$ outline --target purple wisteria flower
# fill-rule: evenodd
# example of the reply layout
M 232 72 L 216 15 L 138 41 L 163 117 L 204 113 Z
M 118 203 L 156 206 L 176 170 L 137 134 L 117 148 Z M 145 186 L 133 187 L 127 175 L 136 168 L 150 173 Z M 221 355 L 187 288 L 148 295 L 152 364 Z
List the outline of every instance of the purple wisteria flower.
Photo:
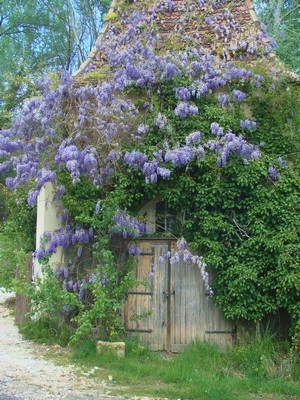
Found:
M 185 102 L 189 101 L 191 98 L 191 93 L 190 89 L 189 89 L 185 87 L 180 87 L 175 89 L 175 93 L 177 98 L 182 101 Z
M 133 244 L 129 244 L 131 245 L 128 245 L 128 254 L 134 256 L 139 256 L 141 252 L 141 251 L 139 247 Z
M 137 133 L 138 135 L 142 135 L 146 134 L 149 130 L 149 126 L 148 125 L 140 124 L 137 129 Z
M 107 156 L 105 161 L 114 163 L 118 161 L 122 156 L 122 153 L 119 151 L 114 150 L 110 150 L 110 151 Z
M 77 257 L 80 258 L 82 254 L 83 249 L 82 246 L 80 246 L 77 251 Z
M 3 174 L 7 173 L 11 168 L 13 165 L 13 164 L 12 160 L 7 160 L 1 163 L 0 164 L 0 173 Z
M 113 221 L 113 226 L 111 230 L 112 233 L 116 233 L 121 235 L 124 239 L 131 238 L 135 239 L 139 237 L 144 234 L 147 234 L 149 230 L 146 224 L 128 215 L 127 215 L 125 211 L 120 211 L 114 216 Z
M 250 130 L 251 128 L 251 121 L 247 120 L 241 120 L 240 123 L 240 127 L 244 130 Z
M 218 136 L 220 137 L 224 135 L 225 133 L 223 129 L 218 123 L 214 122 L 211 125 L 211 132 L 214 136 Z
M 37 249 L 33 254 L 33 257 L 37 259 L 38 260 L 42 260 L 45 256 L 45 252 L 41 249 Z
M 167 79 L 165 80 L 170 80 L 177 76 L 181 76 L 181 73 L 178 67 L 173 63 L 167 63 L 165 67 L 165 69 L 161 77 L 162 80 Z
M 174 111 L 175 115 L 179 116 L 182 119 L 186 118 L 187 116 L 194 115 L 192 116 L 198 115 L 199 111 L 197 106 L 193 105 L 191 105 L 185 102 L 182 102 L 178 104 Z
M 165 126 L 166 122 L 167 121 L 165 116 L 164 116 L 160 113 L 159 113 L 156 119 L 155 124 L 155 125 L 161 129 L 162 128 Z
M 171 0 L 167 0 L 167 8 L 169 12 L 172 12 L 174 9 L 174 2 Z
M 138 151 L 134 151 L 130 152 L 126 152 L 124 156 L 124 161 L 127 165 L 132 166 L 136 171 L 139 167 L 143 167 L 146 162 L 147 162 L 148 158 L 148 156 Z
M 165 257 L 161 256 L 159 256 L 158 261 L 158 265 L 164 265 L 165 263 Z
M 287 161 L 282 159 L 282 157 L 278 157 L 277 161 L 280 167 L 281 166 L 286 166 L 287 165 Z
M 63 279 L 61 280 L 67 279 L 68 275 L 69 277 L 69 272 L 67 267 L 64 267 L 61 266 L 57 267 L 54 271 L 54 273 L 58 280 L 59 279 Z
M 279 176 L 275 167 L 271 166 L 270 166 L 268 170 L 269 175 L 272 180 L 275 181 L 279 179 Z
M 185 165 L 195 156 L 195 152 L 192 148 L 188 146 L 183 146 L 185 147 L 181 147 L 173 149 L 167 151 L 165 155 L 165 160 L 166 162 L 170 162 L 176 167 L 184 166 Z
M 240 127 L 244 130 L 256 130 L 256 126 L 257 126 L 255 121 L 252 121 L 247 119 L 245 120 L 240 120 Z
M 257 74 L 256 75 L 255 74 L 251 80 L 251 82 L 255 87 L 260 88 L 265 78 L 261 75 Z
M 171 173 L 172 172 L 168 169 L 163 167 L 158 167 L 157 170 L 157 175 L 163 177 L 161 178 L 166 179 L 170 177 Z
M 177 241 L 175 253 L 171 254 L 170 261 L 171 265 L 174 266 L 178 265 L 181 262 L 191 264 L 197 267 L 200 271 L 205 289 L 208 296 L 212 296 L 213 292 L 210 286 L 209 281 L 209 275 L 206 269 L 207 266 L 202 257 L 197 255 L 194 255 L 188 250 L 187 243 L 183 237 Z
M 57 200 L 62 196 L 65 194 L 66 190 L 64 186 L 60 185 L 60 186 L 55 187 L 55 193 L 53 197 L 53 201 L 55 202 Z
M 230 96 L 227 94 L 221 94 L 219 97 L 219 103 L 221 107 L 227 107 L 229 103 Z
M 37 202 L 38 194 L 39 196 L 39 191 L 32 189 L 28 192 L 27 199 L 27 201 L 28 205 L 32 207 L 36 206 Z
M 197 0 L 198 5 L 202 7 L 203 5 L 204 7 L 205 1 L 205 0 Z
M 240 102 L 244 100 L 246 98 L 246 94 L 243 92 L 239 90 L 233 90 L 232 93 L 233 97 L 236 102 Z
M 95 273 L 92 273 L 88 275 L 87 276 L 85 279 L 86 282 L 90 284 L 95 283 L 97 281 L 99 281 L 99 275 Z
M 210 26 L 214 25 L 213 24 L 213 21 L 211 17 L 207 16 L 204 18 L 205 23 L 209 25 Z
M 88 230 L 78 227 L 77 226 L 71 238 L 72 244 L 79 243 L 88 244 L 90 240 L 90 238 Z
M 70 280 L 64 280 L 63 283 L 63 290 L 68 291 L 73 291 L 74 285 L 74 283 L 72 279 L 68 279 Z
M 56 175 L 55 172 L 51 171 L 47 168 L 43 168 L 38 172 L 38 176 L 37 189 L 38 191 L 48 182 L 54 183 L 56 179 Z
M 99 214 L 100 210 L 101 210 L 101 206 L 100 201 L 98 201 L 95 207 L 95 213 L 98 214 Z
M 66 226 L 53 233 L 50 232 L 46 232 L 41 240 L 42 244 L 40 248 L 35 251 L 35 257 L 41 257 L 37 259 L 41 259 L 46 256 L 51 255 L 56 253 L 58 247 L 68 248 L 69 246 L 77 244 L 86 245 L 90 242 L 92 236 L 90 234 L 90 230 L 87 230 L 80 227 L 76 227 L 72 229 L 70 225 L 66 225 Z M 79 246 L 78 253 L 80 257 L 82 250 L 82 246 Z
M 207 142 L 205 146 L 211 150 L 216 152 L 217 156 L 217 166 L 224 167 L 227 163 L 229 156 L 233 153 L 244 159 L 245 162 L 252 160 L 258 159 L 260 155 L 259 151 L 259 147 L 247 142 L 242 136 L 237 136 L 234 132 L 230 131 L 216 140 L 211 140 Z
M 187 243 L 185 239 L 183 238 L 182 238 L 178 240 L 177 245 L 177 246 L 179 250 L 183 250 L 187 249 Z
M 196 131 L 190 134 L 186 137 L 186 142 L 187 146 L 191 146 L 200 142 L 201 138 L 201 135 L 199 131 Z

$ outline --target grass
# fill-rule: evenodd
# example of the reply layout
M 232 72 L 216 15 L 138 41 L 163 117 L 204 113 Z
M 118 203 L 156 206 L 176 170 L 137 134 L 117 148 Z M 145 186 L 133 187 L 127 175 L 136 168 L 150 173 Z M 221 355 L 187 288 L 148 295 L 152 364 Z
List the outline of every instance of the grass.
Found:
M 196 342 L 187 347 L 183 353 L 170 355 L 151 352 L 133 340 L 126 343 L 127 349 L 125 359 L 119 358 L 113 353 L 109 351 L 100 354 L 96 352 L 95 344 L 91 341 L 85 341 L 82 346 L 74 351 L 70 361 L 79 365 L 87 371 L 98 367 L 92 377 L 107 380 L 109 375 L 112 382 L 112 393 L 121 394 L 140 395 L 161 398 L 188 400 L 252 400 L 256 399 L 277 400 L 300 399 L 300 386 L 298 380 L 299 376 L 294 376 L 291 362 L 281 354 L 276 341 L 272 346 L 269 341 L 265 341 L 229 348 L 223 352 L 216 346 L 206 343 Z M 127 388 L 119 390 L 118 386 Z
M 266 332 L 261 340 L 250 339 L 247 343 L 241 343 L 221 351 L 218 346 L 209 343 L 195 342 L 186 347 L 184 352 L 177 354 L 156 353 L 149 350 L 134 339 L 126 340 L 126 358 L 120 358 L 113 352 L 109 350 L 98 352 L 94 340 L 88 340 L 81 342 L 80 346 L 60 352 L 55 351 L 47 353 L 53 355 L 60 364 L 72 363 L 77 365 L 85 375 L 100 381 L 105 381 L 109 387 L 110 392 L 114 394 L 137 395 L 150 397 L 186 400 L 300 400 L 300 362 L 289 356 L 287 348 L 275 340 L 274 336 Z M 39 322 L 32 322 L 23 326 L 22 333 L 29 339 L 44 343 L 58 343 L 63 346 L 68 342 L 70 333 L 62 325 L 59 331 Z

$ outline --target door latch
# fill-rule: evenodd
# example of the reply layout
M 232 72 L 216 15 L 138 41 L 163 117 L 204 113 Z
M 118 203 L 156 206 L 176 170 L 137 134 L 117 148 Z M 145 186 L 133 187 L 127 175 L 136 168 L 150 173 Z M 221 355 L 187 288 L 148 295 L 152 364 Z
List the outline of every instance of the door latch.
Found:
M 175 290 L 173 290 L 173 292 L 168 293 L 164 291 L 163 293 L 164 299 L 165 302 L 171 295 L 175 295 Z

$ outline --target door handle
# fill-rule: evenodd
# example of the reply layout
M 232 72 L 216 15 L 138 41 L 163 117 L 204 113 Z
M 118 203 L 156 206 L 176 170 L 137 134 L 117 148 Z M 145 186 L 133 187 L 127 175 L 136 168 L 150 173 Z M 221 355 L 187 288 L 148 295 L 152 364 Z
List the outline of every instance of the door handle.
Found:
M 169 293 L 164 291 L 163 290 L 164 301 L 165 301 L 172 295 L 176 296 L 175 295 L 175 290 L 172 290 L 174 291 Z

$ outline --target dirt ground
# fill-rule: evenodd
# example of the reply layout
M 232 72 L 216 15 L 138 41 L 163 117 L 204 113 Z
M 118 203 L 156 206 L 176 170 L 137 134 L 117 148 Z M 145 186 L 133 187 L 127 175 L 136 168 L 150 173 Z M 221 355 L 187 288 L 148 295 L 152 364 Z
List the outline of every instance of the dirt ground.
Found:
M 13 294 L 5 293 L 0 288 L 0 400 L 46 400 L 55 399 L 78 400 L 90 399 L 109 400 L 123 400 L 127 399 L 134 400 L 151 400 L 145 397 L 141 398 L 130 396 L 130 389 L 128 389 L 128 396 L 112 396 L 109 382 L 99 381 L 86 377 L 72 366 L 58 366 L 47 360 L 42 356 L 47 350 L 46 346 L 41 346 L 23 339 L 14 323 L 14 318 L 9 310 L 5 305 L 8 299 L 12 298 Z

